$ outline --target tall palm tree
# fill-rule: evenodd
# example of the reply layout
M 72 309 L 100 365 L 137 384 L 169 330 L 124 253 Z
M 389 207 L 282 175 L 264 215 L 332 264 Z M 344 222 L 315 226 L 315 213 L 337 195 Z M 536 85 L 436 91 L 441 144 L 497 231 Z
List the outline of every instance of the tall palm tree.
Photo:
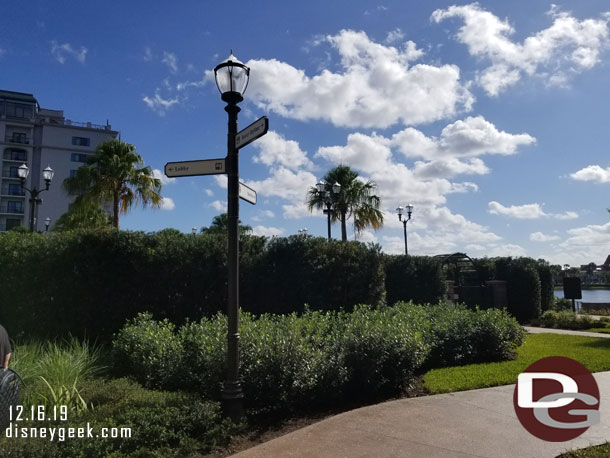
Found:
M 380 204 L 380 198 L 374 193 L 378 186 L 372 181 L 364 181 L 359 178 L 359 174 L 348 166 L 340 165 L 327 172 L 323 179 L 326 185 L 325 191 L 330 192 L 333 184 L 337 183 L 341 184 L 341 190 L 332 203 L 332 210 L 331 221 L 341 221 L 342 242 L 347 240 L 346 220 L 354 216 L 354 228 L 358 234 L 368 226 L 376 230 L 383 226 L 383 213 L 379 210 Z M 326 207 L 324 194 L 319 192 L 316 187 L 312 187 L 308 190 L 307 203 L 310 212 L 313 208 L 322 209 Z
M 158 207 L 162 204 L 161 187 L 161 180 L 154 178 L 151 167 L 143 167 L 143 158 L 135 151 L 135 146 L 116 139 L 99 144 L 96 153 L 88 158 L 84 166 L 80 167 L 74 176 L 64 180 L 64 188 L 70 195 L 79 195 L 83 202 L 97 203 L 112 202 L 112 223 L 115 228 L 119 229 L 119 214 L 125 214 L 135 204 L 140 203 L 144 206 L 150 205 Z

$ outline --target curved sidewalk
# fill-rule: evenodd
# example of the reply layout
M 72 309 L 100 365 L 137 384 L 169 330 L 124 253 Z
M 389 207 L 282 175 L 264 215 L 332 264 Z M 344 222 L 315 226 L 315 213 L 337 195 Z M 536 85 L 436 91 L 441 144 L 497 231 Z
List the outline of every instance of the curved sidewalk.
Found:
M 594 373 L 599 386 L 601 398 L 600 407 L 601 423 L 592 427 L 584 434 L 575 440 L 559 443 L 546 442 L 533 437 L 521 426 L 514 412 L 513 403 L 514 385 L 397 400 L 350 411 L 324 420 L 234 455 L 235 458 L 361 458 L 459 457 L 514 457 L 551 458 L 570 449 L 581 448 L 610 441 L 610 372 Z M 528 332 L 540 332 L 532 327 Z M 542 332 L 554 332 L 545 328 Z M 579 332 L 568 332 L 580 335 L 584 334 Z

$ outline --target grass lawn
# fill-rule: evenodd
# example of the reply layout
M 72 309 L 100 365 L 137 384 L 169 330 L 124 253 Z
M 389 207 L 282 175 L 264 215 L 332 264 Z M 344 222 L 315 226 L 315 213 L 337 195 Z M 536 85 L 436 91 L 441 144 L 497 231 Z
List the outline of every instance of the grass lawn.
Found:
M 594 446 L 579 450 L 570 451 L 560 455 L 556 458 L 606 458 L 610 456 L 610 443 L 608 443 L 598 446 Z
M 537 360 L 549 356 L 564 356 L 577 360 L 593 372 L 610 370 L 610 339 L 554 334 L 534 334 L 528 336 L 523 344 L 517 351 L 516 360 L 436 369 L 429 371 L 424 378 L 425 388 L 432 394 L 474 389 L 515 383 L 518 375 L 531 364 Z

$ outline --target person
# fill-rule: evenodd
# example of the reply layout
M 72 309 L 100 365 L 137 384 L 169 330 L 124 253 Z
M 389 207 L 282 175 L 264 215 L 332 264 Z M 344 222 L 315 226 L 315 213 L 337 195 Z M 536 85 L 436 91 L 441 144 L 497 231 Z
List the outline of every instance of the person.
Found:
M 6 371 L 8 370 L 9 362 L 12 355 L 12 348 L 8 334 L 4 327 L 0 324 L 0 364 L 2 364 L 3 370 Z

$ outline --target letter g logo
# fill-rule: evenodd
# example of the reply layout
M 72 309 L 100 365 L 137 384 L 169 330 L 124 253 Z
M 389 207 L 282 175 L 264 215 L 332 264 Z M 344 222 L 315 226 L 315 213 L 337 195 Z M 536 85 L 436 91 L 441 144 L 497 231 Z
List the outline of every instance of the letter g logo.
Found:
M 554 442 L 570 440 L 581 435 L 591 426 L 600 422 L 599 410 L 599 391 L 594 378 L 586 368 L 575 360 L 563 357 L 548 357 L 535 362 L 519 375 L 513 398 L 516 414 L 522 425 L 532 434 L 541 439 Z

